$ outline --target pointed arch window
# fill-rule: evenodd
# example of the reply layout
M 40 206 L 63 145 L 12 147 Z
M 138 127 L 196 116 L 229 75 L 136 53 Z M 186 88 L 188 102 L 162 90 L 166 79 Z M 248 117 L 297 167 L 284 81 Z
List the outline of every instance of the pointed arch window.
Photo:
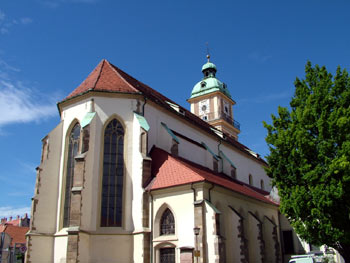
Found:
M 75 156 L 78 154 L 80 138 L 80 132 L 81 128 L 78 122 L 77 124 L 75 124 L 69 136 L 68 147 L 67 169 L 66 176 L 65 191 L 64 206 L 64 210 L 63 227 L 68 227 L 70 219 L 71 197 L 72 194 L 71 191 L 73 183 L 74 174 L 75 160 Z
M 124 160 L 124 130 L 121 124 L 117 119 L 112 119 L 106 127 L 104 134 L 104 147 L 103 164 L 102 187 L 101 210 L 101 227 L 122 227 L 123 194 Z
M 175 234 L 175 224 L 174 217 L 172 213 L 169 208 L 167 208 L 162 215 L 160 222 L 160 235 L 171 235 Z

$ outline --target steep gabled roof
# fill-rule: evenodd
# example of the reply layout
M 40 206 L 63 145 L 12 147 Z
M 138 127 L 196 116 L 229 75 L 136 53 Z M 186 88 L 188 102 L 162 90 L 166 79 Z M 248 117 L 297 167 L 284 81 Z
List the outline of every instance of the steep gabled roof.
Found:
M 258 192 L 252 187 L 242 182 L 224 177 L 224 175 L 216 173 L 207 168 L 182 158 L 173 156 L 161 149 L 154 147 L 151 152 L 152 164 L 152 175 L 154 178 L 147 189 L 152 190 L 162 189 L 177 186 L 200 182 L 210 182 L 251 198 L 273 205 L 278 205 L 277 203 L 272 201 L 264 195 L 268 195 L 268 192 L 261 190 Z
M 26 242 L 25 234 L 29 231 L 29 227 L 23 227 L 11 225 L 5 225 L 1 230 L 0 232 L 4 232 L 8 234 L 12 239 L 11 242 L 11 246 L 15 246 L 14 245 L 16 242 L 19 246 L 19 243 L 25 244 Z
M 98 65 L 82 83 L 70 94 L 68 96 L 65 100 L 78 96 L 89 91 L 100 91 L 113 92 L 134 93 L 140 92 L 127 82 L 118 72 L 107 60 L 103 59 Z
M 107 60 L 103 59 L 84 81 L 67 97 L 62 101 L 58 103 L 58 105 L 73 98 L 92 91 L 118 93 L 141 94 L 150 100 L 169 111 L 170 111 L 200 128 L 220 139 L 227 142 L 247 155 L 259 161 L 264 165 L 267 165 L 264 159 L 254 153 L 248 148 L 234 139 L 228 136 L 221 138 L 214 132 L 215 128 L 183 107 L 179 106 L 179 111 L 174 110 L 169 103 L 177 105 L 175 102 L 143 83 L 137 80 L 109 62 Z

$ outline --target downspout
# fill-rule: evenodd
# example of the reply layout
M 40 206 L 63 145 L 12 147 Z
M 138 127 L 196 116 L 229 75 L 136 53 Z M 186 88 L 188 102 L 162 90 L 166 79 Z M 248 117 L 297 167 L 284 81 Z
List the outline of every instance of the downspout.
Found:
M 195 203 L 196 201 L 196 192 L 194 187 L 193 189 L 193 183 L 191 183 L 191 188 L 193 191 L 193 199 Z
M 209 201 L 211 204 L 211 191 L 215 186 L 212 182 L 212 186 L 208 189 L 209 193 Z
M 150 190 L 149 193 L 151 197 L 151 225 L 150 242 L 150 263 L 153 263 L 153 208 L 154 210 L 153 205 L 153 196 Z
M 145 106 L 147 102 L 147 98 L 144 94 L 143 98 L 144 96 L 144 104 L 142 106 L 142 116 L 144 116 L 145 110 Z

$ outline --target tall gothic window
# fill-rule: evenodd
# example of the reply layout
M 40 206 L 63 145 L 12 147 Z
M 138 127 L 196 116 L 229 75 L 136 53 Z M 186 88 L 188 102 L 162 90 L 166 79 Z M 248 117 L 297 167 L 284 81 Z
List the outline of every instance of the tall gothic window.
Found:
M 80 126 L 78 122 L 73 128 L 69 136 L 68 149 L 67 169 L 66 178 L 65 190 L 64 207 L 64 212 L 63 227 L 68 227 L 69 225 L 70 216 L 71 198 L 71 191 L 73 183 L 74 172 L 75 162 L 75 156 L 78 154 L 80 137 Z
M 104 145 L 103 168 L 102 188 L 101 209 L 101 227 L 118 227 L 122 226 L 123 183 L 124 167 L 123 149 L 124 147 L 124 130 L 118 119 L 113 119 L 106 127 L 104 135 Z
M 175 224 L 174 217 L 172 213 L 168 207 L 164 212 L 161 218 L 160 223 L 160 235 L 168 235 L 175 234 Z

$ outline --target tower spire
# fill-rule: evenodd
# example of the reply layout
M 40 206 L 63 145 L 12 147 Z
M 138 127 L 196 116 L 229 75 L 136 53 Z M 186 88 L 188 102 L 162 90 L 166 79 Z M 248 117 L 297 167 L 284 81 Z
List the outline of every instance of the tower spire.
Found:
M 227 134 L 237 140 L 240 129 L 239 125 L 233 118 L 233 111 L 232 106 L 236 103 L 232 99 L 229 91 L 225 83 L 222 83 L 216 76 L 217 69 L 215 64 L 210 61 L 210 56 L 208 43 L 206 43 L 207 62 L 202 67 L 203 79 L 196 84 L 192 90 L 190 99 L 187 100 L 191 105 L 191 112 L 223 132 L 223 133 Z

